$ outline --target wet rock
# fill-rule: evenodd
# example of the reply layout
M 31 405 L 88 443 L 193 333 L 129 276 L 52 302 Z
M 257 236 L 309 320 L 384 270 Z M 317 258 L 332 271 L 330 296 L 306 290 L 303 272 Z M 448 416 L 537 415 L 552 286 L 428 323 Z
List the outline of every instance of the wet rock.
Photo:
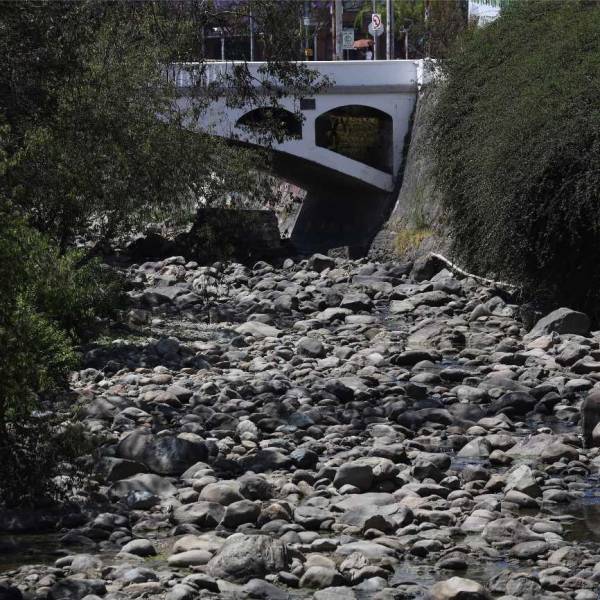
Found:
M 234 534 L 227 539 L 222 549 L 208 564 L 208 571 L 211 576 L 235 582 L 244 583 L 253 578 L 263 578 L 266 574 L 287 570 L 290 559 L 286 547 L 281 541 L 265 535 L 250 535 Z

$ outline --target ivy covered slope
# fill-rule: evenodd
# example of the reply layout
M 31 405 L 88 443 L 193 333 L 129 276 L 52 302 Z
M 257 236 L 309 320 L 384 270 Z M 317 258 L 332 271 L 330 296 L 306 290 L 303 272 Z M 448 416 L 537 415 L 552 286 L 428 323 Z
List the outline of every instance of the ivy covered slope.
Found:
M 600 66 L 600 4 L 583 0 L 570 2 L 512 2 L 501 18 L 488 26 L 468 32 L 459 42 L 451 58 L 441 64 L 442 75 L 438 83 L 439 100 L 431 115 L 430 142 L 436 161 L 436 180 L 441 191 L 455 255 L 472 270 L 506 278 L 521 286 L 528 297 L 541 304 L 565 304 L 598 314 L 600 282 Z

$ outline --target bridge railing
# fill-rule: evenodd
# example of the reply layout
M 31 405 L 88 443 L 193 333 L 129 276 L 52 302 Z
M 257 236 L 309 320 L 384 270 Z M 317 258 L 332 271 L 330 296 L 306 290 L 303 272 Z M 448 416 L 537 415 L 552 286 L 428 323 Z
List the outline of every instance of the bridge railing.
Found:
M 222 81 L 228 70 L 228 63 L 222 62 L 210 62 L 202 63 L 187 62 L 183 63 L 171 63 L 166 69 L 166 74 L 167 80 L 171 82 L 178 88 L 183 88 L 201 86 L 207 86 Z
M 306 66 L 317 71 L 336 86 L 344 87 L 351 86 L 396 86 L 417 85 L 422 83 L 423 73 L 423 61 L 411 60 L 401 60 L 385 61 L 312 61 L 301 63 Z M 227 75 L 231 73 L 234 68 L 243 66 L 257 82 L 271 78 L 260 71 L 266 64 L 262 62 L 224 61 L 207 62 L 202 63 L 192 62 L 173 63 L 167 67 L 166 72 L 168 80 L 173 82 L 177 87 L 207 86 L 213 84 L 224 83 Z

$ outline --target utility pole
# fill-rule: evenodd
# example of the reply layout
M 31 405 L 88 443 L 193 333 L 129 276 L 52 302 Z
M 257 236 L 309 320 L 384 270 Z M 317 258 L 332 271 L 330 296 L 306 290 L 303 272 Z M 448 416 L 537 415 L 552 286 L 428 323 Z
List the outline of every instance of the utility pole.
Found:
M 392 0 L 386 0 L 386 13 L 387 17 L 386 28 L 386 60 L 394 60 L 394 22 L 393 5 Z
M 343 5 L 342 0 L 335 0 L 335 60 L 343 60 Z
M 374 34 L 373 39 L 373 57 L 375 61 L 377 59 L 378 47 L 378 36 Z M 376 13 L 376 0 L 372 0 L 372 13 Z
M 255 54 L 254 45 L 254 24 L 251 3 L 249 6 L 249 18 L 250 40 L 250 62 L 254 61 L 254 52 Z

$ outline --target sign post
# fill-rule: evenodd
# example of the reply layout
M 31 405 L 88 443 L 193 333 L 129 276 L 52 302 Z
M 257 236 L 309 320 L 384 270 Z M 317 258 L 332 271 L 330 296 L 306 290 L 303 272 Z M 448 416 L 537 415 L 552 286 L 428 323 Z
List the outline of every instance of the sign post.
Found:
M 377 37 L 383 34 L 384 30 L 381 14 L 373 12 L 371 16 L 371 22 L 368 27 L 368 32 L 373 36 L 374 40 L 374 59 L 377 59 L 377 50 L 378 46 L 377 41 Z
M 343 50 L 354 50 L 355 33 L 353 28 L 343 28 Z

